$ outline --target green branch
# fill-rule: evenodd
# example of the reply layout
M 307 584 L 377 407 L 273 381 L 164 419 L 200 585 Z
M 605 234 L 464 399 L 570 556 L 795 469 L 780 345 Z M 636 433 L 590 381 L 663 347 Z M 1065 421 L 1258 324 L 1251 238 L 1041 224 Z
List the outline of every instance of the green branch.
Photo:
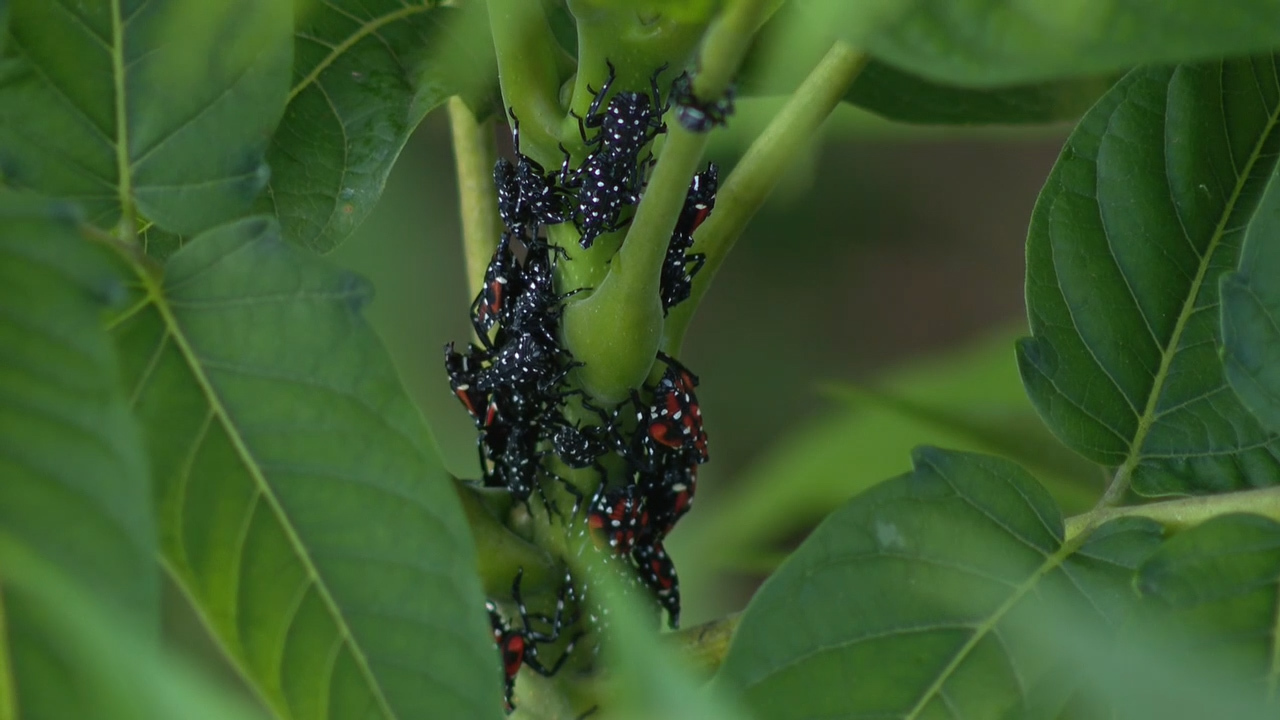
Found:
M 468 298 L 473 297 L 480 292 L 486 267 L 495 250 L 503 228 L 498 211 L 492 173 L 497 154 L 491 123 L 479 123 L 460 97 L 453 97 L 448 101 L 448 106 L 458 183 L 463 245 L 469 293 Z
M 545 166 L 558 164 L 561 157 L 557 148 L 559 127 L 564 113 L 559 101 L 559 78 L 557 72 L 559 50 L 540 3 L 527 0 L 488 0 L 488 11 L 499 72 L 499 78 L 504 104 L 516 108 L 521 125 L 521 151 Z
M 1233 513 L 1250 513 L 1264 516 L 1280 522 L 1280 486 L 1261 489 L 1206 496 L 1191 497 L 1127 507 L 1112 507 L 1100 506 L 1086 513 L 1065 520 L 1065 535 L 1068 539 L 1087 532 L 1109 520 L 1122 517 L 1147 517 L 1175 530 L 1192 527 L 1218 516 Z
M 692 251 L 706 254 L 706 264 L 695 278 L 690 299 L 673 309 L 667 319 L 662 346 L 668 352 L 677 353 L 694 311 L 728 253 L 798 152 L 812 140 L 818 129 L 835 108 L 865 65 L 867 58 L 844 43 L 837 43 L 827 53 L 751 147 L 718 191 L 715 209 L 696 234 Z
M 631 6 L 590 0 L 570 0 L 569 8 L 577 20 L 578 38 L 578 68 L 570 104 L 573 113 L 564 117 L 559 134 L 575 165 L 580 165 L 588 153 L 577 119 L 585 116 L 607 79 L 609 64 L 617 71 L 610 90 L 649 91 L 655 70 L 665 65 L 666 69 L 656 77 L 660 89 L 672 81 L 689 60 L 709 21 L 709 17 L 697 14 L 661 14 L 655 17 L 644 16 Z M 624 238 L 624 231 L 607 232 L 598 237 L 591 249 L 583 250 L 577 244 L 579 237 L 575 229 L 566 224 L 549 227 L 551 242 L 563 248 L 571 261 L 558 265 L 557 275 L 563 289 L 598 288 L 612 269 L 610 264 Z
M 112 29 L 110 51 L 114 83 L 115 117 L 115 139 L 116 169 L 118 177 L 118 196 L 121 208 L 121 217 L 116 230 L 117 235 L 122 241 L 137 244 L 135 225 L 132 180 L 132 164 L 129 157 L 130 141 L 128 133 L 129 123 L 126 91 L 128 87 L 123 50 L 125 43 L 123 13 L 119 0 L 112 0 L 110 10 Z
M 556 570 L 556 562 L 546 550 L 524 540 L 504 526 L 486 501 L 483 491 L 454 479 L 454 488 L 461 502 L 476 545 L 478 572 L 487 595 L 505 598 L 510 592 L 512 579 L 520 569 L 524 572 L 523 584 L 532 597 L 542 591 L 551 592 L 560 575 Z
M 565 312 L 565 334 L 569 346 L 586 365 L 578 371 L 578 380 L 592 396 L 608 402 L 619 402 L 647 378 L 663 335 L 664 316 L 659 293 L 662 264 L 688 186 L 705 149 L 707 136 L 672 127 L 621 249 L 613 256 L 608 274 L 588 299 L 568 305 Z M 700 59 L 701 75 L 712 79 L 698 84 L 708 98 L 722 95 L 742 61 L 765 10 L 765 0 L 741 0 L 731 4 L 710 24 Z

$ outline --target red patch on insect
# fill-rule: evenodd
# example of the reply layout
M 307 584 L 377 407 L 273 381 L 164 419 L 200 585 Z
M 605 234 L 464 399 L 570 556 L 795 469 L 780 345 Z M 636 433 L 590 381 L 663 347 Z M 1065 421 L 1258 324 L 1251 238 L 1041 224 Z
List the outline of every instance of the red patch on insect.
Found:
M 659 418 L 650 423 L 648 431 L 650 437 L 656 442 L 664 446 L 675 449 L 682 448 L 684 441 L 681 426 L 666 418 Z
M 505 674 L 510 677 L 517 675 L 523 663 L 525 651 L 525 639 L 520 633 L 514 633 L 507 636 L 502 649 Z
M 463 404 L 469 414 L 473 417 L 478 417 L 479 414 L 470 396 L 469 387 L 464 385 L 455 389 L 455 394 Z
M 707 218 L 711 211 L 711 207 L 703 202 L 695 206 L 696 211 L 688 233 L 692 234 Z

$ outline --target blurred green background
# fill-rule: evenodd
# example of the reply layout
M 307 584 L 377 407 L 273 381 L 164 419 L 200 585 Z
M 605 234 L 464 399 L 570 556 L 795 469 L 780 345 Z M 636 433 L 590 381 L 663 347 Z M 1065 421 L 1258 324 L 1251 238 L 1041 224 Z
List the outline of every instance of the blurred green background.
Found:
M 909 448 L 922 443 L 995 452 L 1019 458 L 1048 483 L 1068 510 L 1082 509 L 1102 477 L 1048 439 L 1025 399 L 1014 362 L 1013 340 L 1026 332 L 1022 287 L 1024 235 L 1035 199 L 1068 128 L 958 130 L 896 127 L 843 105 L 761 210 L 723 268 L 691 327 L 682 360 L 701 376 L 700 398 L 713 460 L 701 470 L 698 499 L 667 545 L 680 567 L 687 626 L 742 607 L 751 590 L 816 521 L 861 488 L 910 469 Z M 332 257 L 373 280 L 378 295 L 367 313 L 387 344 L 410 391 L 425 414 L 451 471 L 463 478 L 476 478 L 475 431 L 466 413 L 449 391 L 441 365 L 441 346 L 469 335 L 454 169 L 446 113 L 435 112 L 417 132 L 390 176 L 385 195 L 368 221 Z M 777 106 L 769 100 L 741 101 L 731 129 L 713 134 L 709 159 L 722 163 L 722 177 Z

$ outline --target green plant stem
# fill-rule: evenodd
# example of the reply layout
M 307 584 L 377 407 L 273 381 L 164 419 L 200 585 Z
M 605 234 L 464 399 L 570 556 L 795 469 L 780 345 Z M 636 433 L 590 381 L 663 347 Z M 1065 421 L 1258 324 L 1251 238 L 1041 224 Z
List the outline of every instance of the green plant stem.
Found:
M 718 191 L 715 209 L 696 234 L 692 252 L 706 254 L 706 263 L 694 280 L 691 299 L 671 310 L 664 329 L 662 349 L 677 354 L 694 311 L 722 263 L 750 220 L 783 175 L 783 171 L 804 145 L 812 141 L 818 129 L 835 108 L 867 62 L 867 58 L 846 44 L 837 42 L 827 53 L 751 147 Z
M 648 377 L 663 334 L 664 318 L 660 298 L 660 277 L 665 254 L 690 181 L 706 147 L 707 135 L 691 133 L 679 126 L 672 127 L 621 249 L 613 256 L 608 274 L 589 298 L 566 306 L 564 331 L 570 348 L 585 364 L 578 372 L 578 381 L 591 396 L 610 403 L 620 402 Z M 729 5 L 709 26 L 700 61 L 700 75 L 711 79 L 698 84 L 705 97 L 720 97 L 738 68 L 765 11 L 766 0 L 740 0 Z
M 666 69 L 658 75 L 659 88 L 670 82 L 687 63 L 709 20 L 707 16 L 686 17 L 686 13 L 642 17 L 633 6 L 592 0 L 570 0 L 568 4 L 577 21 L 578 39 L 578 69 L 570 102 L 571 113 L 563 118 L 559 136 L 575 164 L 580 164 L 588 153 L 578 119 L 585 116 L 606 80 L 610 63 L 616 72 L 610 91 L 628 90 L 648 92 L 655 69 L 665 65 Z M 611 269 L 610 261 L 623 241 L 624 231 L 609 232 L 597 237 L 592 249 L 583 250 L 578 245 L 579 234 L 570 224 L 550 226 L 548 233 L 551 241 L 567 252 L 570 262 L 558 264 L 557 274 L 561 292 L 587 287 L 598 288 Z
M 689 661 L 695 670 L 706 675 L 714 674 L 723 661 L 733 635 L 743 614 L 739 612 L 693 627 L 674 632 L 664 638 L 673 644 L 682 657 Z
M 1199 524 L 1211 518 L 1231 513 L 1249 513 L 1261 515 L 1280 522 L 1280 486 L 1208 496 L 1191 497 L 1134 506 L 1118 507 L 1100 506 L 1086 513 L 1065 520 L 1065 535 L 1068 539 L 1090 531 L 1095 527 L 1115 518 L 1136 516 L 1150 518 L 1174 529 L 1185 529 Z
M 541 591 L 552 592 L 560 574 L 556 572 L 554 559 L 545 549 L 530 543 L 516 535 L 503 525 L 482 497 L 482 491 L 454 479 L 454 487 L 462 505 L 476 544 L 478 570 L 486 593 L 494 597 L 505 597 L 510 594 L 511 582 L 518 571 L 523 570 L 523 585 L 532 597 Z
M 491 31 L 493 38 L 504 105 L 516 108 L 521 127 L 521 151 L 545 166 L 557 165 L 561 158 L 557 147 L 559 126 L 564 112 L 559 102 L 558 47 L 540 3 L 527 0 L 487 0 Z
M 663 323 L 663 311 L 660 299 L 660 277 L 667 246 L 690 179 L 706 144 L 706 136 L 689 133 L 674 127 L 650 181 L 649 188 L 637 211 L 626 240 L 611 261 L 609 273 L 589 297 L 566 307 L 564 328 L 569 346 L 585 364 L 578 372 L 578 379 L 592 396 L 610 403 L 621 402 L 648 377 L 660 342 Z
M 708 30 L 699 59 L 698 71 L 693 83 L 693 91 L 698 98 L 707 99 L 720 98 L 730 86 L 749 48 L 755 33 L 766 18 L 777 8 L 777 4 L 766 0 L 731 0 L 724 11 L 715 18 Z
M 578 38 L 578 73 L 575 79 L 570 106 L 579 117 L 584 115 L 607 77 L 607 63 L 613 64 L 617 72 L 615 88 L 648 89 L 651 75 L 656 68 L 666 64 L 665 76 L 658 79 L 669 83 L 687 61 L 707 25 L 707 17 L 672 17 L 669 13 L 643 19 L 634 6 L 624 3 L 603 3 L 596 0 L 569 0 L 568 5 L 577 22 Z M 580 155 L 583 149 L 576 118 L 565 117 L 561 135 L 570 150 Z
M 667 246 L 683 203 L 687 188 L 706 147 L 707 133 L 690 133 L 678 124 L 671 129 L 650 181 L 650 188 L 641 202 L 619 255 L 625 269 L 620 274 L 632 276 L 624 280 L 633 289 L 656 289 Z M 765 12 L 767 0 L 736 0 L 711 22 L 699 61 L 699 71 L 695 79 L 695 91 L 700 97 L 719 98 L 725 93 L 738 69 Z
M 114 83 L 116 135 L 115 141 L 118 193 L 121 209 L 121 217 L 115 233 L 122 241 L 136 245 L 138 241 L 135 229 L 134 204 L 129 153 L 130 149 L 128 107 L 126 92 L 128 87 L 124 57 L 124 15 L 119 0 L 112 0 L 110 10 L 112 27 L 111 56 Z
M 468 297 L 473 297 L 480 292 L 486 267 L 496 248 L 503 226 L 498 212 L 492 174 L 497 152 L 490 122 L 479 123 L 461 98 L 455 96 L 449 99 L 448 107 L 458 184 L 464 255 L 469 292 Z

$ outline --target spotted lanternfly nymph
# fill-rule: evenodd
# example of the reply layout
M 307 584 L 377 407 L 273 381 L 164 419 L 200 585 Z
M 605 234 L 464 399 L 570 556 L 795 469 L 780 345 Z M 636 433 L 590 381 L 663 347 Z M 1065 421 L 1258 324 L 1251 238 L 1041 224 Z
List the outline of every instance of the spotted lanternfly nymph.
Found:
M 641 161 L 640 153 L 657 135 L 667 131 L 661 117 L 666 111 L 657 79 L 666 66 L 658 69 L 650 78 L 651 93 L 622 91 L 605 101 L 617 75 L 613 63 L 607 63 L 610 76 L 595 95 L 586 115 L 578 118 L 580 134 L 589 151 L 588 157 L 576 171 L 570 171 L 567 150 L 560 174 L 565 188 L 576 189 L 577 201 L 574 219 L 581 236 L 580 245 L 588 249 L 599 235 L 621 229 L 627 222 L 621 218 L 623 208 L 638 204 L 649 167 L 653 164 L 652 155 Z M 593 135 L 588 136 L 588 129 L 597 130 Z
M 548 668 L 542 664 L 538 656 L 538 644 L 557 643 L 565 626 L 576 622 L 576 617 L 565 621 L 563 617 L 566 596 L 572 593 L 571 579 L 567 575 L 558 597 L 554 616 L 550 618 L 542 615 L 536 616 L 550 626 L 550 631 L 546 633 L 535 631 L 520 591 L 523 571 L 521 567 L 513 581 L 512 598 L 516 605 L 521 626 L 517 628 L 504 621 L 493 601 L 486 601 L 486 608 L 489 614 L 495 643 L 499 648 L 504 674 L 504 709 L 509 713 L 515 709 L 513 698 L 515 679 L 522 667 L 526 667 L 538 674 L 549 677 L 557 673 L 571 654 L 581 634 L 571 640 L 555 664 Z
M 588 525 L 598 544 L 605 543 L 616 553 L 623 555 L 631 551 L 638 540 L 643 540 L 650 531 L 649 516 L 645 506 L 645 496 L 638 491 L 637 485 L 628 485 L 607 491 L 602 487 L 595 495 L 588 510 Z
M 707 218 L 713 209 L 718 185 L 718 166 L 711 162 L 706 170 L 694 176 L 668 246 L 660 278 L 660 294 L 664 315 L 673 306 L 688 298 L 692 290 L 692 280 L 705 263 L 706 257 L 700 253 L 691 254 L 686 252 L 693 244 L 693 233 Z
M 454 343 L 445 344 L 445 365 L 452 392 L 457 396 L 468 412 L 479 425 L 484 415 L 483 410 L 488 402 L 488 394 L 480 389 L 476 384 L 480 367 L 479 356 L 476 352 L 476 348 L 472 347 L 467 355 L 454 350 Z
M 658 77 L 667 68 L 665 64 L 656 70 L 650 78 L 652 96 L 643 92 L 620 91 L 608 101 L 603 114 L 600 110 L 616 77 L 616 71 L 611 62 L 606 61 L 609 74 L 601 89 L 595 95 L 586 115 L 579 118 L 579 130 L 584 142 L 595 149 L 593 153 L 601 156 L 614 165 L 635 165 L 643 148 L 657 135 L 667 130 L 662 118 L 668 108 L 662 101 L 662 94 L 658 86 Z M 587 129 L 599 129 L 591 138 L 587 136 Z
M 653 591 L 659 602 L 668 613 L 669 625 L 672 629 L 678 628 L 681 610 L 681 606 L 678 577 L 674 563 L 665 551 L 661 541 L 650 544 L 637 544 L 632 551 L 632 557 L 636 563 L 642 582 Z
M 524 237 L 536 236 L 538 225 L 563 223 L 568 219 L 568 209 L 564 190 L 557 185 L 554 176 L 550 174 L 537 162 L 520 152 L 519 121 L 513 109 L 508 109 L 509 114 L 512 119 L 513 142 L 517 160 L 514 165 L 505 159 L 499 159 L 494 168 L 494 181 L 497 188 L 499 213 L 508 231 Z
M 716 126 L 725 124 L 729 115 L 733 113 L 734 107 L 735 89 L 731 84 L 720 99 L 714 102 L 700 101 L 693 92 L 691 75 L 686 71 L 676 78 L 671 88 L 671 102 L 675 108 L 675 115 L 680 125 L 691 132 L 699 133 L 706 132 Z
M 680 462 L 671 462 L 651 481 L 652 486 L 646 494 L 651 519 L 657 537 L 664 537 L 669 534 L 679 520 L 691 507 L 696 490 L 697 478 L 697 464 L 687 464 Z
M 693 463 L 704 463 L 709 459 L 706 434 L 703 429 L 700 409 L 694 390 L 699 380 L 689 370 L 672 358 L 660 353 L 658 357 L 666 363 L 666 370 L 653 391 L 653 402 L 646 405 L 635 392 L 632 396 L 638 427 L 638 444 L 645 465 L 654 466 L 657 458 L 672 454 Z
M 522 289 L 520 266 L 510 247 L 511 233 L 504 232 L 493 257 L 487 266 L 481 290 L 474 300 L 471 307 L 471 320 L 477 336 L 487 347 L 491 347 L 489 332 L 495 325 L 503 321 L 508 313 L 512 298 L 519 295 Z

